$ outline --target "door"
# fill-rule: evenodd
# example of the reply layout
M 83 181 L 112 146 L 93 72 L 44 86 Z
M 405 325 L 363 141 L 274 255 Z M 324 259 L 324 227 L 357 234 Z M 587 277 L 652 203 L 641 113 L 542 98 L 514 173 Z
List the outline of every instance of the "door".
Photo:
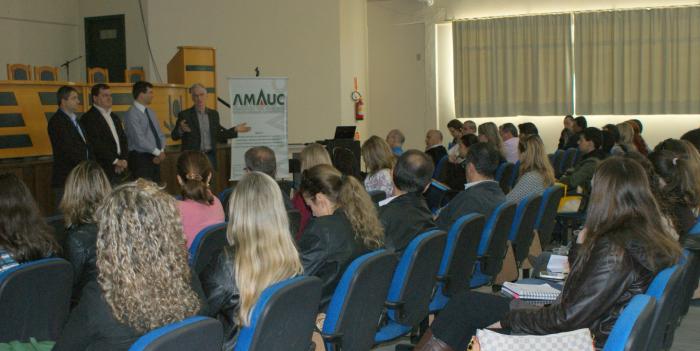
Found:
M 124 70 L 126 69 L 126 55 L 125 32 L 124 15 L 111 15 L 113 16 L 85 17 L 85 39 L 86 67 L 101 67 L 109 69 L 109 82 L 125 82 Z

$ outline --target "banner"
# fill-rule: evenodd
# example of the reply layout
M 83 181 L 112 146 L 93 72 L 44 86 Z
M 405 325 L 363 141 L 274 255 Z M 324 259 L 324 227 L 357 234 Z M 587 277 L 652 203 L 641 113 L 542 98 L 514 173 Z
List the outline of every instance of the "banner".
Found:
M 231 106 L 232 125 L 246 123 L 252 128 L 249 132 L 239 134 L 236 139 L 232 139 L 231 150 L 231 180 L 239 180 L 245 172 L 245 165 L 244 154 L 249 148 L 257 146 L 267 146 L 274 151 L 277 162 L 277 178 L 289 178 L 288 159 L 287 111 L 287 78 L 252 78 L 234 77 L 228 78 Z

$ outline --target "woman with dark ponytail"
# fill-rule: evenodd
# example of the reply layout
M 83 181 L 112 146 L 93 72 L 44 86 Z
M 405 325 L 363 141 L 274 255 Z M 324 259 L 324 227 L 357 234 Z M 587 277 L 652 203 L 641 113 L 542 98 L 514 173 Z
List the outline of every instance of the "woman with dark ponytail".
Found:
M 306 275 L 319 276 L 323 281 L 322 305 L 326 304 L 332 295 L 341 276 L 352 260 L 364 253 L 382 247 L 384 234 L 375 206 L 359 181 L 353 177 L 344 175 L 330 165 L 320 164 L 303 172 L 301 187 L 301 193 L 306 203 L 311 209 L 314 216 L 303 233 L 299 246 L 302 256 L 302 264 Z
M 177 160 L 177 180 L 181 188 L 182 201 L 178 201 L 178 205 L 187 242 L 187 246 L 189 247 L 197 234 L 201 230 L 207 226 L 218 223 L 223 222 L 225 219 L 223 207 L 217 197 L 212 194 L 209 186 L 212 176 L 212 167 L 206 155 L 198 151 L 184 151 Z

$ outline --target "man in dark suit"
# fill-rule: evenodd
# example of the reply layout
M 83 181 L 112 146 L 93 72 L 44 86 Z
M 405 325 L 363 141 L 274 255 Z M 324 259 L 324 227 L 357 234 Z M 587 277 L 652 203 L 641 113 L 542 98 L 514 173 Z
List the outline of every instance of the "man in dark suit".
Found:
M 217 169 L 216 154 L 216 150 L 217 142 L 226 142 L 227 139 L 236 138 L 238 134 L 247 132 L 251 129 L 244 123 L 240 124 L 228 129 L 221 126 L 218 111 L 206 108 L 207 96 L 207 91 L 205 87 L 200 84 L 193 84 L 189 90 L 194 104 L 191 108 L 181 111 L 176 122 L 176 126 L 171 133 L 172 140 L 178 140 L 182 139 L 181 150 L 195 150 L 204 152 L 209 158 L 214 168 Z
M 77 90 L 70 86 L 62 86 L 57 92 L 57 100 L 59 107 L 55 114 L 51 117 L 48 123 L 48 132 L 52 147 L 54 161 L 51 185 L 54 192 L 54 199 L 57 207 L 62 198 L 66 179 L 71 170 L 82 161 L 91 159 L 91 151 L 83 130 L 79 125 L 76 113 L 80 104 Z
M 432 159 L 426 154 L 418 150 L 408 150 L 400 156 L 393 170 L 394 196 L 380 202 L 379 213 L 380 220 L 385 230 L 385 247 L 398 254 L 402 253 L 411 241 L 418 235 L 435 226 L 432 215 L 422 195 L 429 187 L 434 169 Z
M 447 151 L 443 145 L 443 136 L 441 132 L 437 130 L 429 130 L 426 135 L 425 141 L 426 145 L 426 154 L 432 157 L 435 168 L 439 162 L 443 157 L 447 155 Z
M 113 184 L 119 183 L 121 176 L 126 170 L 128 165 L 127 161 L 128 153 L 127 139 L 120 118 L 111 112 L 112 104 L 112 97 L 109 85 L 100 83 L 93 86 L 91 90 L 93 105 L 80 119 L 81 125 L 92 148 L 96 160 L 104 170 L 110 181 Z

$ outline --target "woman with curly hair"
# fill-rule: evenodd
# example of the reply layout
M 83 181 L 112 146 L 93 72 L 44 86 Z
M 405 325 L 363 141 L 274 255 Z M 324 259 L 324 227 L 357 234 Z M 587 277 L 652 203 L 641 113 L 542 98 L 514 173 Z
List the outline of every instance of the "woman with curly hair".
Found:
M 322 307 L 329 301 L 345 269 L 354 259 L 370 250 L 383 246 L 384 232 L 378 217 L 377 210 L 371 199 L 358 180 L 351 176 L 346 176 L 330 165 L 318 165 L 304 172 L 301 187 L 301 193 L 314 214 L 299 243 L 305 274 L 321 278 L 323 282 Z
M 72 312 L 59 340 L 53 350 L 127 350 L 138 337 L 154 329 L 195 315 L 200 309 L 200 300 L 191 286 L 191 275 L 187 260 L 184 237 L 175 199 L 161 190 L 151 181 L 139 180 L 118 187 L 107 197 L 97 211 L 98 224 L 97 255 L 98 279 L 87 284 L 84 288 L 79 304 Z
M 90 281 L 95 280 L 97 276 L 96 259 L 97 219 L 95 215 L 98 207 L 102 201 L 111 191 L 110 182 L 99 164 L 94 161 L 83 161 L 70 172 L 66 181 L 64 195 L 61 201 L 60 209 L 64 216 L 64 221 L 67 227 L 67 237 L 64 249 L 65 256 L 73 267 L 73 289 L 72 300 L 77 301 L 80 297 L 81 289 Z
M 43 219 L 37 206 L 28 188 L 15 174 L 0 174 L 0 272 L 16 266 L 19 264 L 47 257 L 58 252 L 58 245 L 54 239 L 50 228 Z
M 252 172 L 243 176 L 231 195 L 227 233 L 228 246 L 215 258 L 209 264 L 200 275 L 204 292 L 209 306 L 210 313 L 224 325 L 225 344 L 223 350 L 232 350 L 240 326 L 249 326 L 251 311 L 264 289 L 273 284 L 303 273 L 300 259 L 289 230 L 288 220 L 278 185 L 272 177 L 260 172 Z

